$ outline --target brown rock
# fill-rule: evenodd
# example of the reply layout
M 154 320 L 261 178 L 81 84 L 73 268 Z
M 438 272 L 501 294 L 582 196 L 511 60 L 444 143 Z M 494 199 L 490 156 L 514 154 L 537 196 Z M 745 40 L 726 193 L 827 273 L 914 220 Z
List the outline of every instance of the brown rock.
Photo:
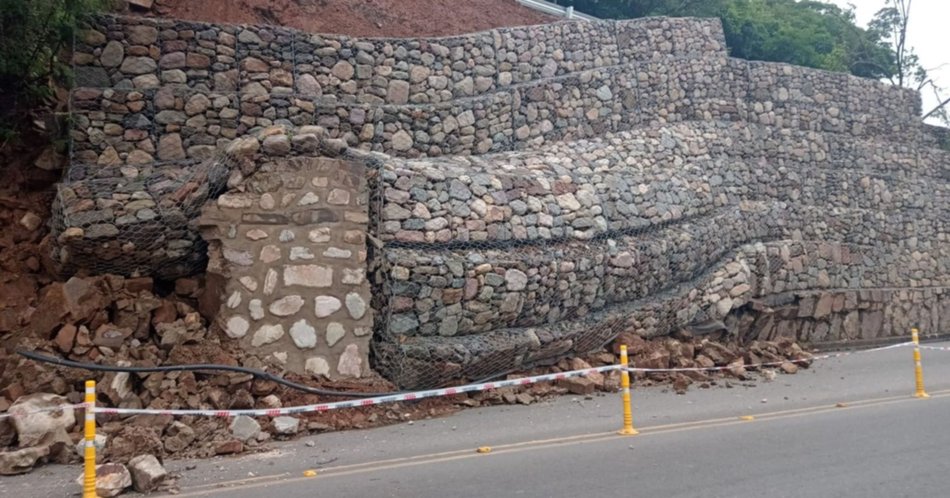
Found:
M 241 61 L 241 66 L 243 70 L 250 72 L 268 72 L 270 68 L 269 64 L 257 58 L 251 57 L 247 57 Z
M 174 322 L 177 318 L 177 311 L 175 305 L 172 301 L 163 300 L 160 306 L 156 309 L 154 311 L 152 315 L 152 324 L 155 325 Z
M 728 372 L 737 378 L 743 380 L 746 378 L 747 372 L 744 366 L 744 360 L 741 358 L 735 360 L 728 364 Z
M 457 289 L 454 288 L 450 289 L 444 289 L 442 292 L 442 299 L 445 304 L 454 304 L 460 302 L 462 297 L 463 289 Z
M 674 391 L 678 394 L 684 394 L 688 391 L 688 386 L 692 383 L 691 379 L 684 375 L 677 375 L 674 379 L 673 383 L 673 387 Z
M 131 336 L 133 331 L 127 328 L 120 328 L 112 324 L 104 324 L 96 329 L 92 342 L 97 346 L 102 346 L 117 349 Z
M 250 409 L 254 407 L 254 398 L 246 389 L 240 389 L 231 396 L 228 408 L 231 409 Z
M 109 463 L 96 466 L 96 495 L 104 498 L 118 496 L 126 489 L 132 486 L 132 478 L 127 468 L 123 465 L 115 463 Z M 83 479 L 82 473 L 76 482 L 82 485 Z
M 567 389 L 570 393 L 580 395 L 588 395 L 593 393 L 596 387 L 596 385 L 593 380 L 583 377 L 571 377 L 569 378 L 563 379 L 558 382 L 559 385 Z
M 160 435 L 160 431 L 156 428 L 131 425 L 125 425 L 114 436 L 109 439 L 105 453 L 106 458 L 114 462 L 126 463 L 137 455 L 146 454 L 163 455 L 164 447 Z
M 780 368 L 784 373 L 789 374 L 794 374 L 798 372 L 798 367 L 796 364 L 789 362 L 783 362 L 780 366 Z
M 613 343 L 613 353 L 619 355 L 621 345 L 627 345 L 628 356 L 632 357 L 647 352 L 649 348 L 647 341 L 634 333 L 630 332 L 622 332 Z
M 196 438 L 194 430 L 189 425 L 176 421 L 170 425 L 166 431 L 164 445 L 166 450 L 170 453 L 176 453 L 188 447 Z
M 173 133 L 162 136 L 159 141 L 158 148 L 158 157 L 162 160 L 182 160 L 186 158 L 186 154 L 183 147 L 180 134 L 176 133 Z
M 18 312 L 11 308 L 0 309 L 0 333 L 13 332 L 19 325 Z
M 138 45 L 149 45 L 156 42 L 158 37 L 158 29 L 151 26 L 129 26 L 127 29 L 128 40 L 131 44 Z M 150 7 L 153 0 L 130 0 L 129 4 L 149 4 Z
M 726 347 L 718 343 L 710 341 L 704 341 L 701 345 L 701 350 L 702 354 L 708 357 L 717 365 L 721 366 L 726 365 L 736 359 L 737 355 Z
M 611 353 L 607 352 L 602 352 L 591 355 L 591 358 L 595 365 L 613 365 L 619 363 L 619 358 L 615 355 Z
M 14 382 L 0 390 L 0 394 L 4 398 L 10 400 L 17 400 L 25 394 L 25 391 L 22 385 L 18 382 Z
M 157 489 L 167 478 L 169 474 L 154 455 L 140 455 L 129 461 L 129 469 L 131 473 L 132 481 L 135 490 L 141 493 L 148 493 Z
M 72 350 L 78 330 L 76 326 L 72 324 L 66 324 L 59 330 L 54 339 L 54 343 L 59 350 L 64 353 L 68 353 Z
M 85 323 L 93 319 L 96 314 L 107 306 L 108 300 L 100 279 L 74 277 L 63 283 L 56 282 L 46 287 L 42 292 L 37 308 L 44 311 L 33 316 L 30 325 L 33 330 L 43 337 L 49 337 L 52 331 L 64 323 Z
M 664 348 L 657 348 L 638 355 L 631 360 L 632 366 L 636 367 L 656 369 L 665 368 L 669 368 L 670 364 L 670 353 Z
M 218 455 L 234 454 L 239 453 L 243 451 L 243 443 L 238 440 L 231 440 L 218 444 L 215 449 L 215 453 Z
M 825 293 L 820 296 L 815 306 L 813 317 L 817 319 L 828 315 L 832 312 L 835 296 L 829 293 Z
M 587 362 L 580 358 L 572 358 L 569 363 L 571 370 L 584 370 L 594 368 Z M 586 378 L 594 382 L 595 386 L 604 386 L 604 375 L 599 372 L 594 372 L 587 375 Z
M 153 279 L 150 277 L 139 277 L 135 278 L 130 278 L 125 280 L 124 285 L 127 291 L 133 294 L 137 294 L 146 291 L 151 292 L 154 285 Z
M 50 448 L 46 446 L 40 447 L 30 447 L 14 451 L 4 452 L 0 452 L 0 475 L 12 475 L 25 473 L 30 471 L 39 459 L 43 458 L 49 455 Z
M 211 60 L 209 56 L 203 54 L 192 52 L 188 52 L 186 59 L 186 65 L 190 68 L 199 69 L 208 68 L 211 64 Z

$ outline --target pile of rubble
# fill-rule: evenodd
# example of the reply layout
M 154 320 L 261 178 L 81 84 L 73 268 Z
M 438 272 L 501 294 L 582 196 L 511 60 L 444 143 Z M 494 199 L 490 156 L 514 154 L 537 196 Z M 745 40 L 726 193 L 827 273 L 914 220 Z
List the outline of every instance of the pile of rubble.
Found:
M 50 282 L 17 311 L 17 330 L 2 337 L 8 351 L 0 356 L 0 412 L 31 412 L 42 407 L 81 404 L 84 381 L 90 378 L 98 381 L 99 403 L 112 407 L 172 409 L 183 408 L 218 410 L 279 407 L 339 400 L 336 396 L 322 396 L 291 390 L 273 381 L 238 372 L 189 371 L 144 373 L 86 371 L 37 362 L 15 354 L 12 349 L 22 349 L 79 362 L 102 365 L 136 367 L 209 363 L 252 368 L 281 374 L 280 366 L 266 364 L 230 346 L 200 312 L 204 283 L 201 278 L 184 278 L 171 283 L 154 282 L 151 278 L 74 277 L 65 282 Z M 103 468 L 120 492 L 136 480 L 136 465 L 167 457 L 205 457 L 254 450 L 270 440 L 323 431 L 356 428 L 444 415 L 462 407 L 510 403 L 527 404 L 554 394 L 594 395 L 595 391 L 614 392 L 621 385 L 618 371 L 559 382 L 413 402 L 272 419 L 151 416 L 98 416 L 100 456 L 113 467 Z M 609 351 L 571 359 L 510 377 L 580 369 L 618 363 L 618 345 L 627 344 L 633 366 L 645 368 L 727 367 L 719 373 L 695 372 L 654 372 L 639 376 L 639 383 L 671 382 L 676 392 L 684 392 L 690 384 L 713 385 L 718 374 L 747 380 L 760 362 L 774 363 L 777 369 L 789 374 L 810 363 L 810 355 L 790 340 L 751 343 L 745 347 L 723 343 L 725 336 L 694 337 L 683 331 L 669 337 L 647 340 L 628 332 L 620 336 Z M 0 419 L 0 474 L 27 472 L 39 461 L 77 463 L 81 456 L 82 409 L 64 408 L 41 415 Z M 393 386 L 379 378 L 335 382 L 289 376 L 291 380 L 346 392 L 391 391 Z M 766 377 L 774 376 L 774 369 L 760 369 Z
M 238 372 L 164 372 L 142 373 L 84 371 L 37 362 L 12 353 L 17 348 L 84 363 L 124 367 L 148 367 L 190 364 L 215 364 L 281 372 L 275 365 L 265 365 L 221 340 L 198 311 L 202 286 L 201 279 L 178 279 L 165 297 L 150 278 L 74 277 L 65 282 L 53 282 L 41 290 L 36 301 L 18 314 L 19 330 L 3 337 L 7 352 L 0 359 L 0 414 L 16 407 L 15 401 L 29 398 L 29 393 L 42 393 L 60 404 L 81 404 L 84 380 L 97 379 L 99 402 L 110 407 L 167 409 L 200 408 L 217 410 L 280 407 L 283 390 L 274 382 Z M 106 459 L 121 464 L 143 452 L 161 455 L 202 456 L 243 451 L 247 446 L 252 448 L 269 438 L 268 431 L 258 431 L 245 437 L 236 437 L 223 420 L 142 416 L 126 418 L 99 416 L 100 432 L 107 437 L 104 446 Z M 7 419 L 0 419 L 0 447 L 10 446 L 22 432 Z M 392 390 L 390 385 L 376 378 L 366 382 L 338 387 L 343 391 Z M 78 440 L 81 424 L 74 424 L 71 412 L 62 424 L 73 440 Z M 20 439 L 18 447 L 25 448 L 34 442 Z M 36 459 L 49 457 L 35 453 Z
M 696 382 L 700 388 L 707 388 L 715 384 L 717 377 L 727 377 L 742 381 L 754 380 L 756 371 L 767 380 L 773 380 L 778 371 L 787 374 L 794 374 L 801 368 L 809 368 L 813 357 L 791 338 L 782 338 L 777 341 L 753 341 L 748 344 L 742 344 L 725 332 L 700 337 L 681 330 L 668 337 L 646 340 L 634 334 L 622 333 L 614 343 L 614 349 L 619 350 L 620 343 L 627 345 L 631 367 L 646 369 L 712 369 L 704 371 L 700 370 L 673 372 L 636 372 L 636 377 L 642 380 L 641 385 L 648 385 L 655 382 L 671 382 L 675 391 L 680 394 L 685 393 L 688 387 Z

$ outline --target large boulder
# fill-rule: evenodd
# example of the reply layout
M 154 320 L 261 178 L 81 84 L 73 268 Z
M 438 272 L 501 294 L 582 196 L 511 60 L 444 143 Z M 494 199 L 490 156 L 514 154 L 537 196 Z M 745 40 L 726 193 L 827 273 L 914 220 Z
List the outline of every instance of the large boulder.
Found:
M 23 414 L 13 417 L 14 426 L 17 432 L 19 446 L 23 448 L 40 445 L 48 445 L 58 441 L 69 442 L 68 432 L 75 424 L 75 418 L 74 411 L 65 398 L 50 393 L 38 393 L 20 397 L 10 408 L 10 412 Z

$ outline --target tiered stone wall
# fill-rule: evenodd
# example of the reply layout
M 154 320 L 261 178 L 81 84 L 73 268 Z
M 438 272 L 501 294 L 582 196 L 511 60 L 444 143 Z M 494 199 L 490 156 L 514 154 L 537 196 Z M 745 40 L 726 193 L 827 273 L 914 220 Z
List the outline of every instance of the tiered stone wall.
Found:
M 230 26 L 130 17 L 99 17 L 77 37 L 74 57 L 77 85 L 72 98 L 75 118 L 73 164 L 118 165 L 205 159 L 214 147 L 253 129 L 275 124 L 320 126 L 353 147 L 407 157 L 489 153 L 603 134 L 640 125 L 699 119 L 750 121 L 785 128 L 845 132 L 856 136 L 913 135 L 919 131 L 917 94 L 858 78 L 772 63 L 728 59 L 720 23 L 706 19 L 651 19 L 595 23 L 568 22 L 549 25 L 499 29 L 461 37 L 430 39 L 360 39 L 331 35 L 315 35 L 278 27 Z
M 361 355 L 366 355 L 368 319 L 374 321 L 374 368 L 403 386 L 431 385 L 455 376 L 479 377 L 594 349 L 626 329 L 646 336 L 714 327 L 758 337 L 790 336 L 815 341 L 900 335 L 912 320 L 937 333 L 948 328 L 950 157 L 946 132 L 921 125 L 918 94 L 855 77 L 780 64 L 729 59 L 718 20 L 657 19 L 512 28 L 443 39 L 356 39 L 268 27 L 210 25 L 153 19 L 102 17 L 77 38 L 72 167 L 61 190 L 57 254 L 62 262 L 100 270 L 164 268 L 163 276 L 189 271 L 185 242 L 201 247 L 186 221 L 197 216 L 192 206 L 229 188 L 223 200 L 252 198 L 252 205 L 211 207 L 212 273 L 227 277 L 219 323 L 234 336 L 298 372 L 322 358 L 335 377 L 344 350 L 330 348 L 329 319 L 309 315 L 309 301 L 321 295 L 276 287 L 266 296 L 239 281 L 250 275 L 260 287 L 269 272 L 262 251 L 277 237 L 281 258 L 315 248 L 280 239 L 279 217 L 262 215 L 261 199 L 289 194 L 281 179 L 319 177 L 313 168 L 366 168 L 366 192 L 350 189 L 350 199 L 362 199 L 368 230 L 375 244 L 363 266 L 370 278 L 354 291 L 367 303 L 372 280 L 372 318 L 336 317 Z M 313 191 L 316 200 L 287 222 L 296 242 L 325 223 L 330 193 Z M 288 329 L 304 319 L 318 337 L 314 348 L 301 347 L 285 335 L 268 344 L 253 338 L 262 330 Z M 302 316 L 253 318 L 252 300 L 267 308 L 290 296 L 300 296 Z M 132 227 L 153 243 L 128 245 Z M 247 269 L 222 255 L 251 255 Z M 347 163 L 313 159 L 342 154 Z M 246 241 L 246 233 L 266 233 L 267 238 Z M 213 151 L 245 134 L 223 154 Z

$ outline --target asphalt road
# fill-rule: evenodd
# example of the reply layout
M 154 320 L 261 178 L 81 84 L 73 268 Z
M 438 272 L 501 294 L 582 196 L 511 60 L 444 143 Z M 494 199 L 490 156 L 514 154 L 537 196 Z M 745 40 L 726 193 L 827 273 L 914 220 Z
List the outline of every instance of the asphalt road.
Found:
M 304 497 L 316 496 L 455 497 L 511 496 L 528 497 L 727 497 L 833 497 L 944 497 L 950 488 L 950 393 L 924 402 L 893 400 L 852 407 L 773 415 L 748 422 L 731 420 L 682 426 L 653 427 L 630 439 L 608 434 L 522 445 L 504 445 L 483 456 L 468 449 L 460 453 L 426 456 L 415 461 L 378 462 L 367 465 L 329 469 L 313 478 L 288 478 L 272 483 L 263 482 L 209 493 L 197 490 L 184 496 L 256 497 L 261 496 Z
M 914 399 L 911 349 L 905 348 L 820 361 L 810 369 L 791 376 L 780 375 L 773 381 L 691 390 L 681 397 L 658 387 L 635 390 L 634 417 L 641 434 L 629 438 L 613 434 L 620 424 L 619 395 L 605 395 L 589 399 L 567 396 L 531 405 L 471 409 L 450 417 L 367 430 L 327 434 L 275 445 L 270 452 L 236 458 L 168 462 L 169 469 L 181 473 L 181 496 L 237 498 L 267 496 L 290 498 L 319 496 L 362 497 L 522 496 L 527 497 L 593 496 L 704 497 L 937 497 L 950 496 L 950 352 L 924 351 L 925 380 L 932 399 Z M 0 479 L 0 496 L 68 496 L 78 489 L 70 483 L 80 469 L 50 466 L 26 476 Z M 492 447 L 489 454 L 475 453 L 480 446 Z M 316 477 L 304 477 L 305 470 L 317 470 Z

